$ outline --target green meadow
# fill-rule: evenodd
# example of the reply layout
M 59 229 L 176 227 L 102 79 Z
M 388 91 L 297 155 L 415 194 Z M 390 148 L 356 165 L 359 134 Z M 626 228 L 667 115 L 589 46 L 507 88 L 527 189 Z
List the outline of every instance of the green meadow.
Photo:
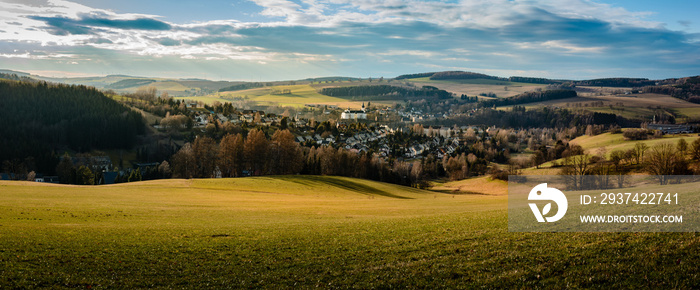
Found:
M 483 85 L 506 86 L 540 86 L 539 84 L 535 84 L 515 82 L 506 81 L 502 80 L 488 79 L 458 79 L 438 80 L 434 80 L 429 77 L 423 77 L 419 78 L 406 79 L 413 82 L 428 83 L 438 83 L 436 84 L 445 83 L 470 84 L 471 85 Z
M 700 137 L 695 134 L 685 134 L 665 135 L 660 138 L 644 140 L 629 140 L 625 139 L 622 133 L 614 134 L 608 132 L 593 136 L 583 135 L 571 140 L 570 144 L 580 145 L 586 153 L 593 155 L 598 155 L 602 153 L 608 159 L 611 152 L 617 150 L 626 151 L 634 148 L 638 142 L 645 144 L 650 148 L 654 146 L 666 143 L 670 143 L 675 146 L 680 139 L 684 139 L 689 145 Z M 528 175 L 556 175 L 560 173 L 562 169 L 550 167 L 555 163 L 560 164 L 565 160 L 563 158 L 546 162 L 540 165 L 540 169 L 536 169 L 534 166 L 523 170 L 523 174 Z
M 302 107 L 306 104 L 336 104 L 347 103 L 349 100 L 332 97 L 320 94 L 317 90 L 310 85 L 281 85 L 279 86 L 266 87 L 230 92 L 222 92 L 202 97 L 187 97 L 178 99 L 202 101 L 210 104 L 216 101 L 221 102 L 229 102 L 236 98 L 246 98 L 247 100 L 266 105 L 273 105 Z M 290 90 L 292 93 L 284 94 L 278 93 L 283 90 Z
M 596 154 L 602 150 L 608 155 L 614 150 L 623 150 L 623 151 L 631 149 L 638 143 L 643 143 L 650 147 L 665 143 L 672 143 L 674 146 L 680 139 L 684 139 L 689 145 L 698 138 L 697 134 L 687 134 L 665 135 L 660 138 L 645 140 L 628 140 L 624 138 L 623 134 L 618 134 L 604 133 L 594 136 L 590 136 L 584 135 L 571 140 L 571 144 L 580 145 L 587 153 Z
M 625 107 L 590 107 L 586 108 L 588 111 L 595 112 L 611 114 L 615 114 L 629 119 L 650 120 L 652 119 L 655 112 L 655 110 L 650 108 L 640 107 L 627 106 Z
M 446 194 L 351 178 L 310 176 L 274 176 L 208 180 L 163 180 L 104 186 L 78 186 L 48 185 L 24 182 L 0 182 L 0 288 L 138 288 L 147 287 L 170 288 L 337 288 L 562 288 L 566 287 L 627 288 L 699 288 L 700 238 L 697 233 L 510 233 L 507 229 L 507 197 L 501 186 L 471 186 L 472 190 L 485 189 L 484 194 Z

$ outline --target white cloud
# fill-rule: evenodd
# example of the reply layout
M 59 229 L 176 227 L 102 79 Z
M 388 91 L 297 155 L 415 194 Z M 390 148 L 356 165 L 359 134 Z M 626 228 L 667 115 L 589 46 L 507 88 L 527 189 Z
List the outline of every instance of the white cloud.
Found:
M 571 44 L 565 41 L 552 40 L 541 43 L 541 46 L 547 48 L 561 49 L 566 52 L 573 53 L 600 53 L 604 51 L 607 47 L 599 46 L 594 46 L 588 47 Z
M 434 51 L 411 50 L 410 50 L 392 50 L 385 52 L 377 53 L 378 55 L 389 56 L 417 56 L 424 57 L 428 58 L 437 56 L 442 54 Z
M 0 57 L 10 59 L 33 59 L 37 60 L 52 59 L 74 59 L 78 57 L 73 54 L 50 53 L 41 51 L 26 51 L 21 53 L 17 52 L 13 53 L 0 53 Z
M 532 68 L 541 65 L 542 60 L 556 60 L 564 68 L 567 61 L 571 67 L 583 65 L 613 65 L 599 60 L 604 56 L 616 53 L 621 62 L 639 63 L 641 59 L 653 66 L 679 62 L 678 58 L 700 54 L 697 45 L 691 42 L 694 36 L 662 29 L 660 23 L 645 21 L 649 13 L 631 12 L 623 8 L 587 0 L 474 0 L 448 1 L 406 0 L 251 0 L 262 8 L 261 14 L 269 18 L 269 22 L 243 22 L 230 19 L 184 24 L 166 23 L 154 15 L 115 12 L 91 7 L 65 0 L 48 0 L 49 5 L 40 7 L 0 1 L 0 59 L 60 60 L 87 65 L 91 62 L 72 50 L 88 49 L 96 60 L 104 51 L 146 58 L 219 61 L 237 61 L 273 65 L 306 63 L 319 66 L 342 64 L 371 70 L 377 62 L 392 63 L 394 70 L 430 66 L 417 64 L 413 59 L 432 61 L 431 68 L 467 69 L 458 66 L 467 63 L 483 70 L 499 66 L 521 66 L 520 71 L 541 71 Z M 124 21 L 145 20 L 161 25 L 159 29 L 140 29 L 133 23 L 124 26 Z M 672 48 L 677 54 L 660 54 L 655 58 L 642 58 L 653 51 L 664 51 Z M 571 56 L 587 58 L 588 62 L 572 61 Z M 108 21 L 111 25 L 90 21 L 94 18 Z M 698 57 L 688 57 L 694 62 L 688 65 L 697 67 Z M 7 47 L 24 47 L 19 51 L 7 51 Z

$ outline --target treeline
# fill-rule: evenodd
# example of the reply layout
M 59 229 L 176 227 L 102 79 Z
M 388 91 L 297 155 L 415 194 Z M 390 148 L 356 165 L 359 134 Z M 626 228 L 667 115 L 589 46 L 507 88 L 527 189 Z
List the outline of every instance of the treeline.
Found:
M 516 96 L 505 98 L 486 100 L 480 103 L 483 107 L 503 106 L 514 105 L 546 101 L 560 99 L 568 98 L 572 98 L 577 96 L 576 92 L 572 90 L 547 90 L 549 91 L 533 92 L 527 92 Z
M 460 96 L 460 100 L 464 101 L 466 103 L 477 103 L 479 101 L 478 97 L 474 96 L 475 97 L 471 97 L 465 94 L 463 94 Z
M 257 82 L 253 82 L 251 83 L 246 83 L 238 84 L 222 88 L 217 91 L 221 92 L 234 91 L 245 90 L 250 89 L 263 87 L 265 85 L 262 83 Z
M 443 72 L 433 72 L 423 73 L 407 74 L 401 75 L 395 78 L 396 80 L 407 79 L 430 77 L 431 80 L 440 80 L 463 79 L 489 79 L 505 81 L 525 83 L 542 84 L 559 84 L 570 81 L 531 77 L 513 76 L 508 78 L 504 78 L 478 73 L 462 71 L 447 71 Z
M 397 80 L 406 79 L 421 78 L 425 77 L 429 77 L 435 74 L 435 72 L 427 72 L 429 73 L 425 73 L 407 74 L 401 75 L 395 78 Z
M 140 114 L 107 97 L 102 93 L 91 87 L 48 84 L 44 82 L 35 83 L 0 81 L 0 137 L 0 160 L 21 160 L 32 157 L 34 164 L 26 164 L 29 170 L 37 170 L 41 172 L 53 172 L 59 159 L 52 153 L 61 150 L 71 150 L 79 152 L 85 152 L 95 149 L 130 149 L 135 145 L 137 135 L 145 132 L 144 121 Z
M 208 178 L 220 176 L 222 177 L 255 176 L 273 174 L 296 174 L 301 170 L 303 156 L 301 148 L 294 140 L 294 135 L 287 130 L 277 130 L 269 141 L 263 130 L 253 129 L 244 136 L 240 134 L 228 134 L 222 138 L 219 144 L 213 139 L 205 136 L 199 136 L 191 143 L 186 143 L 171 159 L 173 177 L 180 178 Z
M 521 106 L 516 106 L 510 111 L 496 110 L 488 108 L 482 108 L 469 115 L 462 115 L 447 119 L 440 119 L 425 123 L 429 125 L 452 126 L 456 124 L 457 126 L 473 125 L 494 126 L 502 128 L 567 128 L 588 125 L 608 125 L 617 124 L 623 127 L 638 127 L 640 123 L 614 114 L 598 113 L 582 113 L 564 109 L 556 109 L 545 107 L 528 110 Z
M 444 80 L 463 79 L 461 80 L 468 79 L 487 79 L 500 80 L 507 81 L 507 79 L 502 78 L 488 75 L 484 74 L 471 72 L 461 71 L 447 71 L 443 72 L 438 72 L 433 74 L 430 78 L 432 80 Z
M 644 78 L 605 78 L 601 79 L 597 79 L 578 81 L 573 82 L 574 85 L 583 86 L 589 86 L 612 87 L 635 87 L 652 86 L 656 84 L 656 81 L 651 80 Z
M 105 87 L 107 89 L 124 89 L 128 88 L 145 86 L 150 84 L 156 82 L 156 80 L 150 79 L 125 79 L 111 84 Z
M 19 76 L 16 74 L 12 74 L 0 73 L 0 79 L 2 79 L 14 81 L 20 81 L 34 83 L 39 81 L 26 76 Z
M 634 172 L 645 173 L 655 177 L 657 182 L 661 185 L 678 182 L 690 175 L 697 175 L 700 162 L 700 140 L 697 139 L 690 144 L 684 139 L 679 139 L 676 144 L 670 142 L 660 143 L 650 146 L 642 142 L 637 142 L 634 147 L 626 150 L 614 150 L 608 154 L 601 154 L 593 155 L 585 153 L 579 145 L 573 145 L 561 154 L 564 159 L 561 164 L 561 173 L 565 178 L 568 189 L 606 189 L 622 187 L 626 184 L 625 180 L 627 175 Z
M 441 72 L 435 72 L 408 74 L 397 76 L 395 80 L 418 78 L 428 77 L 432 80 L 456 80 L 479 79 L 488 79 L 523 83 L 544 84 L 558 84 L 571 83 L 572 85 L 585 86 L 616 87 L 638 87 L 653 86 L 660 81 L 651 80 L 644 78 L 604 78 L 578 81 L 562 80 L 558 80 L 543 78 L 516 76 L 512 76 L 508 78 L 503 78 L 479 73 L 463 71 L 445 71 Z
M 185 144 L 170 160 L 167 170 L 157 169 L 164 176 L 171 173 L 173 178 L 198 178 L 301 174 L 314 175 L 332 175 L 362 178 L 404 185 L 423 187 L 427 185 L 427 180 L 444 177 L 457 179 L 486 174 L 490 161 L 507 162 L 509 151 L 494 144 L 478 142 L 470 146 L 460 146 L 455 155 L 438 159 L 432 153 L 419 160 L 408 162 L 378 156 L 370 152 L 360 152 L 331 146 L 303 147 L 294 141 L 294 135 L 287 130 L 276 130 L 270 138 L 263 130 L 254 129 L 244 134 L 227 134 L 218 142 L 212 138 L 199 135 L 193 142 Z M 499 142 L 500 146 L 506 146 L 507 142 Z
M 543 78 L 528 77 L 512 76 L 509 79 L 509 81 L 514 82 L 526 83 L 539 84 L 559 84 L 565 82 L 560 80 L 555 80 Z
M 409 98 L 428 98 L 447 99 L 452 98 L 452 94 L 444 90 L 441 90 L 431 86 L 425 86 L 421 89 L 398 87 L 400 86 L 382 85 L 365 85 L 363 86 L 357 86 L 335 87 L 323 88 L 320 93 L 329 96 L 344 98 L 349 98 L 355 100 L 397 100 Z

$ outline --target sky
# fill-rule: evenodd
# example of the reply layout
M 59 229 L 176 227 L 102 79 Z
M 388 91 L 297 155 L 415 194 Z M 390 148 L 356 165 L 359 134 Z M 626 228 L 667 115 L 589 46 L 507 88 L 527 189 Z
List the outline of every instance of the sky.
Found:
M 700 0 L 649 1 L 645 0 L 357 0 L 234 0 L 188 1 L 166 0 L 0 0 L 0 68 L 58 77 L 98 76 L 120 74 L 137 76 L 257 81 L 298 79 L 329 76 L 370 77 L 394 77 L 402 74 L 452 70 L 470 71 L 505 77 L 524 76 L 564 79 L 584 79 L 610 77 L 637 77 L 657 79 L 700 75 L 700 20 L 695 19 L 700 10 Z

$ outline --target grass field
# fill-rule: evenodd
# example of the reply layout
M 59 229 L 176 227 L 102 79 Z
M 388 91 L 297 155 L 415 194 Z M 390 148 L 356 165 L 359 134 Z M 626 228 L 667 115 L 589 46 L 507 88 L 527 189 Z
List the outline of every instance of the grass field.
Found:
M 664 109 L 667 113 L 671 112 L 675 115 L 677 122 L 686 122 L 691 118 L 700 118 L 700 104 L 696 104 L 675 98 L 668 95 L 654 94 L 614 95 L 615 94 L 585 93 L 578 92 L 578 97 L 524 104 L 527 109 L 531 109 L 546 106 L 552 106 L 572 109 L 576 110 L 580 109 L 592 112 L 609 113 L 615 114 L 630 119 L 634 119 L 646 121 L 651 121 L 654 114 L 660 113 L 658 109 Z M 502 110 L 508 110 L 513 106 L 504 106 L 498 108 Z
M 661 138 L 655 139 L 634 141 L 625 139 L 622 134 L 617 134 L 605 133 L 594 136 L 588 136 L 586 135 L 578 137 L 571 141 L 570 143 L 582 146 L 584 150 L 591 154 L 596 154 L 600 148 L 604 148 L 607 154 L 614 150 L 627 150 L 631 149 L 639 142 L 643 143 L 651 147 L 664 143 L 671 143 L 675 146 L 679 139 L 685 139 L 690 145 L 695 139 L 700 138 L 697 134 L 687 134 L 665 135 Z
M 580 145 L 587 154 L 595 155 L 604 152 L 606 158 L 609 158 L 611 152 L 617 150 L 626 151 L 634 148 L 637 143 L 644 143 L 650 148 L 656 145 L 666 143 L 670 143 L 675 146 L 680 139 L 684 139 L 690 144 L 700 137 L 695 134 L 687 134 L 665 135 L 661 138 L 645 140 L 628 140 L 624 138 L 622 134 L 603 133 L 595 136 L 588 136 L 586 135 L 578 137 L 570 141 L 570 144 Z M 556 175 L 561 172 L 561 168 L 550 168 L 555 162 L 561 164 L 564 158 L 542 163 L 539 170 L 533 167 L 523 170 L 523 174 L 528 175 Z
M 458 96 L 462 94 L 465 94 L 469 96 L 476 96 L 480 94 L 494 93 L 499 97 L 511 97 L 526 92 L 534 91 L 538 88 L 543 88 L 547 85 L 530 84 L 526 83 L 516 83 L 512 82 L 487 79 L 455 80 L 431 80 L 427 77 L 423 78 L 408 79 L 406 80 L 414 83 L 418 86 L 430 85 L 454 93 Z
M 195 97 L 177 98 L 182 99 L 201 101 L 210 104 L 216 101 L 221 102 L 230 102 L 235 98 L 248 98 L 246 99 L 263 105 L 276 105 L 285 106 L 302 107 L 306 104 L 315 104 L 336 105 L 340 107 L 348 107 L 357 108 L 361 107 L 362 102 L 355 102 L 345 99 L 332 97 L 324 95 L 318 93 L 316 89 L 309 85 L 288 85 L 284 86 L 276 86 L 259 88 L 230 92 L 224 92 L 202 97 Z M 283 90 L 291 90 L 291 94 L 274 94 L 275 91 L 281 91 Z
M 456 181 L 447 182 L 442 184 L 437 184 L 433 186 L 432 190 L 457 194 L 471 194 L 494 195 L 502 195 L 507 193 L 507 182 L 499 180 L 492 180 L 488 177 L 484 176 L 483 177 L 479 177 Z
M 694 119 L 700 118 L 700 108 L 696 107 L 684 107 L 682 108 L 674 108 L 673 111 L 681 115 L 685 116 L 689 118 L 696 118 Z
M 482 85 L 507 86 L 532 86 L 534 87 L 541 86 L 537 84 L 523 83 L 506 81 L 490 79 L 462 79 L 440 80 L 433 80 L 428 77 L 424 77 L 420 78 L 407 79 L 410 81 L 415 82 L 427 83 L 446 84 L 452 84 L 456 83 L 459 84 Z
M 614 114 L 630 119 L 648 120 L 652 120 L 655 110 L 643 107 L 624 107 L 615 106 L 611 107 L 591 107 L 585 108 L 589 111 L 603 113 Z
M 46 185 L 23 182 L 0 182 L 0 288 L 70 287 L 75 288 L 204 288 L 308 288 L 312 287 L 393 288 L 561 288 L 566 287 L 639 288 L 697 288 L 700 284 L 697 268 L 700 237 L 695 233 L 508 233 L 507 228 L 507 198 L 503 195 L 450 195 L 349 178 L 302 176 L 207 180 L 171 180 L 93 187 Z

